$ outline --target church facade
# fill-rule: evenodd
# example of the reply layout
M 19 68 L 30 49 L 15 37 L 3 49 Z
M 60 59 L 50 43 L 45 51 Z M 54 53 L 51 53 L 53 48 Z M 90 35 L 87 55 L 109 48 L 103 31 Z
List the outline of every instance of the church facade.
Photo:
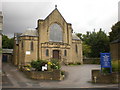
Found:
M 43 21 L 43 19 L 39 19 L 37 24 L 37 28 L 35 30 L 31 29 L 30 30 L 26 30 L 26 32 L 22 33 L 16 33 L 14 36 L 15 40 L 14 41 L 14 47 L 13 56 L 14 54 L 13 62 L 15 65 L 19 65 L 19 66 L 28 64 L 29 63 L 33 60 L 39 60 L 37 59 L 45 60 L 49 60 L 52 58 L 53 58 L 60 61 L 62 63 L 68 64 L 71 63 L 83 63 L 82 48 L 82 41 L 73 33 L 72 25 L 69 23 L 67 23 L 61 14 L 56 7 Z

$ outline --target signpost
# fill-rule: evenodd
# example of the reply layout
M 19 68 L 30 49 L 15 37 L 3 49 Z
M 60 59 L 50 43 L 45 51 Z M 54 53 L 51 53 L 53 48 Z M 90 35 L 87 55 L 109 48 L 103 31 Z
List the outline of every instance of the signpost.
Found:
M 110 53 L 100 53 L 100 59 L 101 67 L 101 71 L 102 73 L 102 68 L 110 68 L 110 73 L 112 73 L 112 71 L 111 60 Z

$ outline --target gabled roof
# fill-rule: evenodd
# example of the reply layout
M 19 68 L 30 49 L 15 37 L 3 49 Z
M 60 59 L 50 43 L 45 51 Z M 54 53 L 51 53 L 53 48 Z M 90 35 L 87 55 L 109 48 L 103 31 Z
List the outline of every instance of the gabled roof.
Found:
M 53 14 L 56 10 L 57 11 L 66 23 L 67 23 L 63 16 L 62 15 L 57 8 L 56 6 L 55 9 L 43 20 L 46 20 L 51 14 L 52 16 L 52 12 Z

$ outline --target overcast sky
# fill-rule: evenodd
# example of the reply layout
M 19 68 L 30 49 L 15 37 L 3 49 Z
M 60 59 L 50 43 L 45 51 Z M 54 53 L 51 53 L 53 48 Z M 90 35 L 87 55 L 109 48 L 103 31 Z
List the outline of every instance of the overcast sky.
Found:
M 15 32 L 23 32 L 28 28 L 36 28 L 37 26 L 37 20 L 39 19 L 43 19 L 48 16 L 55 7 L 56 4 L 57 6 L 57 7 L 60 12 L 67 22 L 72 24 L 72 25 L 74 32 L 79 33 L 86 33 L 86 31 L 93 31 L 94 29 L 97 31 L 101 28 L 107 33 L 111 31 L 111 27 L 118 21 L 118 4 L 119 0 L 2 0 L 2 10 L 1 7 L 1 3 L 0 6 L 0 10 L 4 11 L 3 12 L 4 18 L 4 22 L 3 33 L 8 35 L 12 37 Z

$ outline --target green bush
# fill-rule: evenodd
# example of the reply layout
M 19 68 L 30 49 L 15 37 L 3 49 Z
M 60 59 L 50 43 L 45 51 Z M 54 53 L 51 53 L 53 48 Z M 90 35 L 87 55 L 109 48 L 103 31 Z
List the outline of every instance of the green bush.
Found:
M 106 74 L 110 73 L 110 68 L 102 68 L 102 73 Z
M 65 71 L 61 71 L 61 75 L 65 75 Z
M 60 69 L 61 67 L 59 61 L 60 60 L 55 59 L 51 59 L 51 68 L 54 69 Z
M 49 61 L 44 60 L 40 60 L 32 61 L 31 63 L 31 67 L 35 68 L 36 71 L 41 71 L 42 69 L 42 65 L 43 67 L 46 63 L 48 66 L 48 70 L 55 69 L 60 69 L 61 66 L 60 65 L 59 61 L 55 59 L 51 59 L 51 61 L 47 62 Z
M 48 63 L 47 62 L 46 60 L 38 60 L 36 61 L 32 61 L 31 63 L 31 67 L 35 68 L 36 71 L 41 71 L 42 70 L 42 66 Z
M 2 52 L 2 48 L 0 48 L 0 55 Z
M 113 60 L 112 63 L 112 71 L 115 72 L 120 72 L 120 60 Z

